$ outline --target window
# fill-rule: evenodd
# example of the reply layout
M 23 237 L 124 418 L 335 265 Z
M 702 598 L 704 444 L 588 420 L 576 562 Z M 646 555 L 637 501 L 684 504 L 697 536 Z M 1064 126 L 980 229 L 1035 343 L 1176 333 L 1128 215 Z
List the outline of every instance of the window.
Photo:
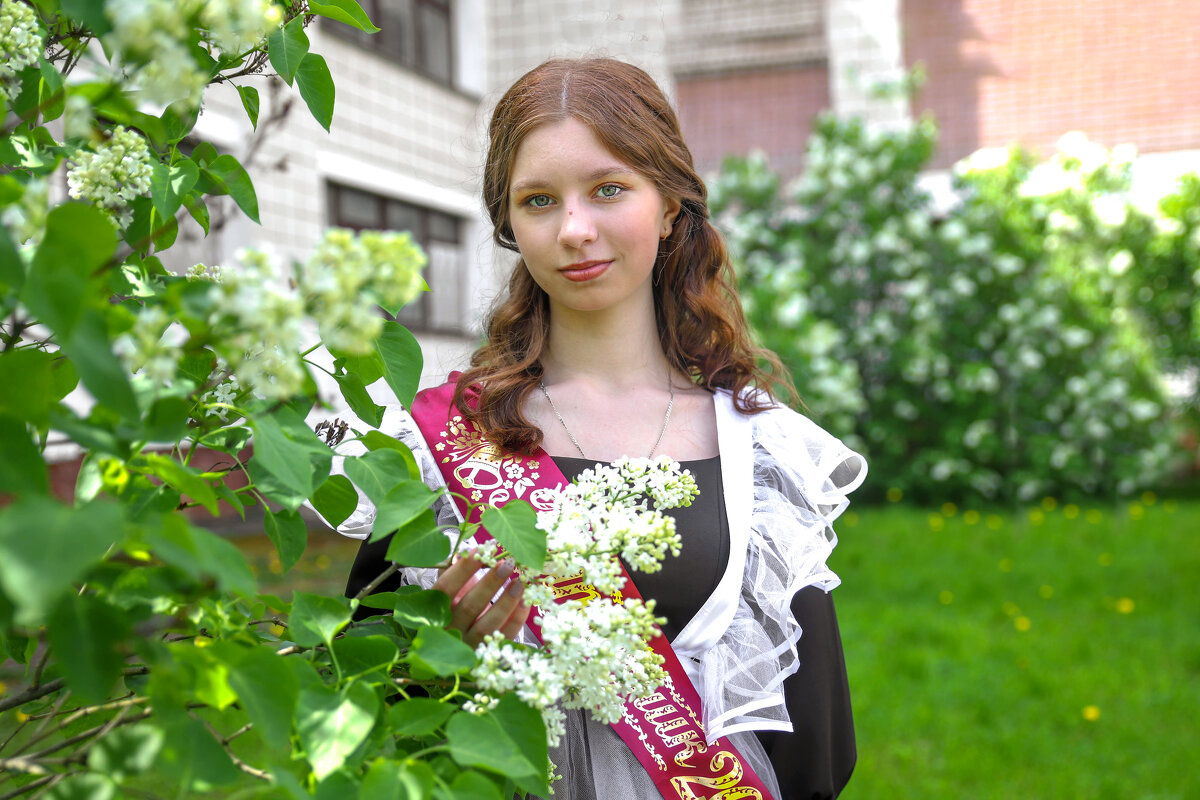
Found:
M 450 0 L 361 0 L 360 4 L 369 17 L 381 30 L 374 34 L 368 34 L 342 23 L 327 23 L 327 29 L 335 35 L 353 41 L 362 47 L 390 58 L 428 77 L 448 85 L 452 83 L 452 33 Z
M 415 331 L 458 333 L 464 331 L 464 264 L 460 236 L 460 220 L 451 215 L 372 193 L 331 183 L 328 194 L 330 220 L 332 225 L 358 230 L 390 230 L 411 232 L 428 257 L 428 263 L 423 274 L 431 290 L 403 309 L 395 319 Z

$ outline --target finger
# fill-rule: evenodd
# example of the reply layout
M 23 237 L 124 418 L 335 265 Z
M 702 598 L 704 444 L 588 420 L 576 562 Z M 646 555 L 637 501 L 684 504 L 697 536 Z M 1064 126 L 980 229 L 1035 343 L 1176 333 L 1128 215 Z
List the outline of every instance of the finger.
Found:
M 506 559 L 490 570 L 474 585 L 457 599 L 452 611 L 452 626 L 464 632 L 469 631 L 481 614 L 490 606 L 492 597 L 498 592 L 513 571 L 513 563 Z
M 464 638 L 469 641 L 474 640 L 471 644 L 477 644 L 484 636 L 501 629 L 519 604 L 524 592 L 524 584 L 515 576 L 500 596 L 474 623 Z
M 532 605 L 522 600 L 516 607 L 505 622 L 499 629 L 508 639 L 515 639 L 523 627 L 528 617 Z
M 459 595 L 464 587 L 483 565 L 475 556 L 476 551 L 473 549 L 465 555 L 457 559 L 448 567 L 442 570 L 434 584 L 433 588 L 443 591 L 453 599 Z

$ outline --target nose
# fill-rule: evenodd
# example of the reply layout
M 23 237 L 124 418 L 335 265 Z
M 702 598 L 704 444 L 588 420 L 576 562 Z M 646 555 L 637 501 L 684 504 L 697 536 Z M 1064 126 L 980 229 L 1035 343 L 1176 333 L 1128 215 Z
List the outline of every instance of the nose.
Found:
M 596 239 L 596 231 L 594 222 L 585 204 L 580 202 L 571 202 L 566 205 L 564 214 L 560 222 L 558 240 L 564 247 L 577 248 Z

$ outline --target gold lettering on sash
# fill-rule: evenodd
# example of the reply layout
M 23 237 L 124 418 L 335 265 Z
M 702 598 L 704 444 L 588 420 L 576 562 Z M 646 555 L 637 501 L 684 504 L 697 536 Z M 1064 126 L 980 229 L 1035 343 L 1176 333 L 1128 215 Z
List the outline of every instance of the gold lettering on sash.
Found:
M 666 738 L 666 734 L 671 731 L 689 724 L 686 719 L 682 717 L 677 717 L 662 723 L 655 723 L 655 732 L 662 738 Z
M 743 774 L 743 766 L 730 751 L 720 751 L 713 758 L 710 764 L 712 773 L 720 773 L 726 763 L 731 762 L 727 772 L 713 776 L 698 775 L 674 777 L 671 782 L 681 800 L 741 800 L 746 797 L 755 800 L 762 800 L 762 795 L 756 788 L 736 785 L 741 781 Z M 717 791 L 712 793 L 697 794 L 693 787 Z
M 646 697 L 633 701 L 634 706 L 639 710 L 644 712 L 648 706 L 663 702 L 666 699 L 661 692 L 654 692 Z
M 683 745 L 684 749 L 674 756 L 674 760 L 677 765 L 683 767 L 688 767 L 687 760 L 697 753 L 704 754 L 707 750 L 707 744 L 700 737 L 698 732 L 694 730 L 687 730 L 677 735 L 665 738 L 665 744 L 672 749 Z
M 660 717 L 674 715 L 679 713 L 677 708 L 670 703 L 661 707 L 644 711 L 644 716 L 647 722 L 655 723 Z

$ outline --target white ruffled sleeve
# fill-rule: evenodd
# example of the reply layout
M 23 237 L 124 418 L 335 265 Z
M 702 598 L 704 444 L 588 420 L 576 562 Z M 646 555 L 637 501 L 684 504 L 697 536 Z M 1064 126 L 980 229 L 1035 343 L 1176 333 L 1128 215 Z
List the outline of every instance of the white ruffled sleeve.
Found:
M 848 506 L 848 495 L 866 479 L 866 461 L 808 418 L 783 407 L 748 417 L 729 412 L 736 420 L 737 436 L 722 438 L 722 461 L 730 460 L 736 476 L 724 486 L 731 529 L 731 568 L 742 562 L 740 576 L 730 574 L 693 622 L 710 625 L 706 635 L 689 624 L 674 643 L 701 694 L 708 740 L 745 730 L 793 730 L 784 701 L 783 681 L 799 669 L 796 644 L 802 634 L 790 604 L 797 591 L 812 585 L 830 591 L 841 581 L 825 564 L 837 541 L 832 525 Z

